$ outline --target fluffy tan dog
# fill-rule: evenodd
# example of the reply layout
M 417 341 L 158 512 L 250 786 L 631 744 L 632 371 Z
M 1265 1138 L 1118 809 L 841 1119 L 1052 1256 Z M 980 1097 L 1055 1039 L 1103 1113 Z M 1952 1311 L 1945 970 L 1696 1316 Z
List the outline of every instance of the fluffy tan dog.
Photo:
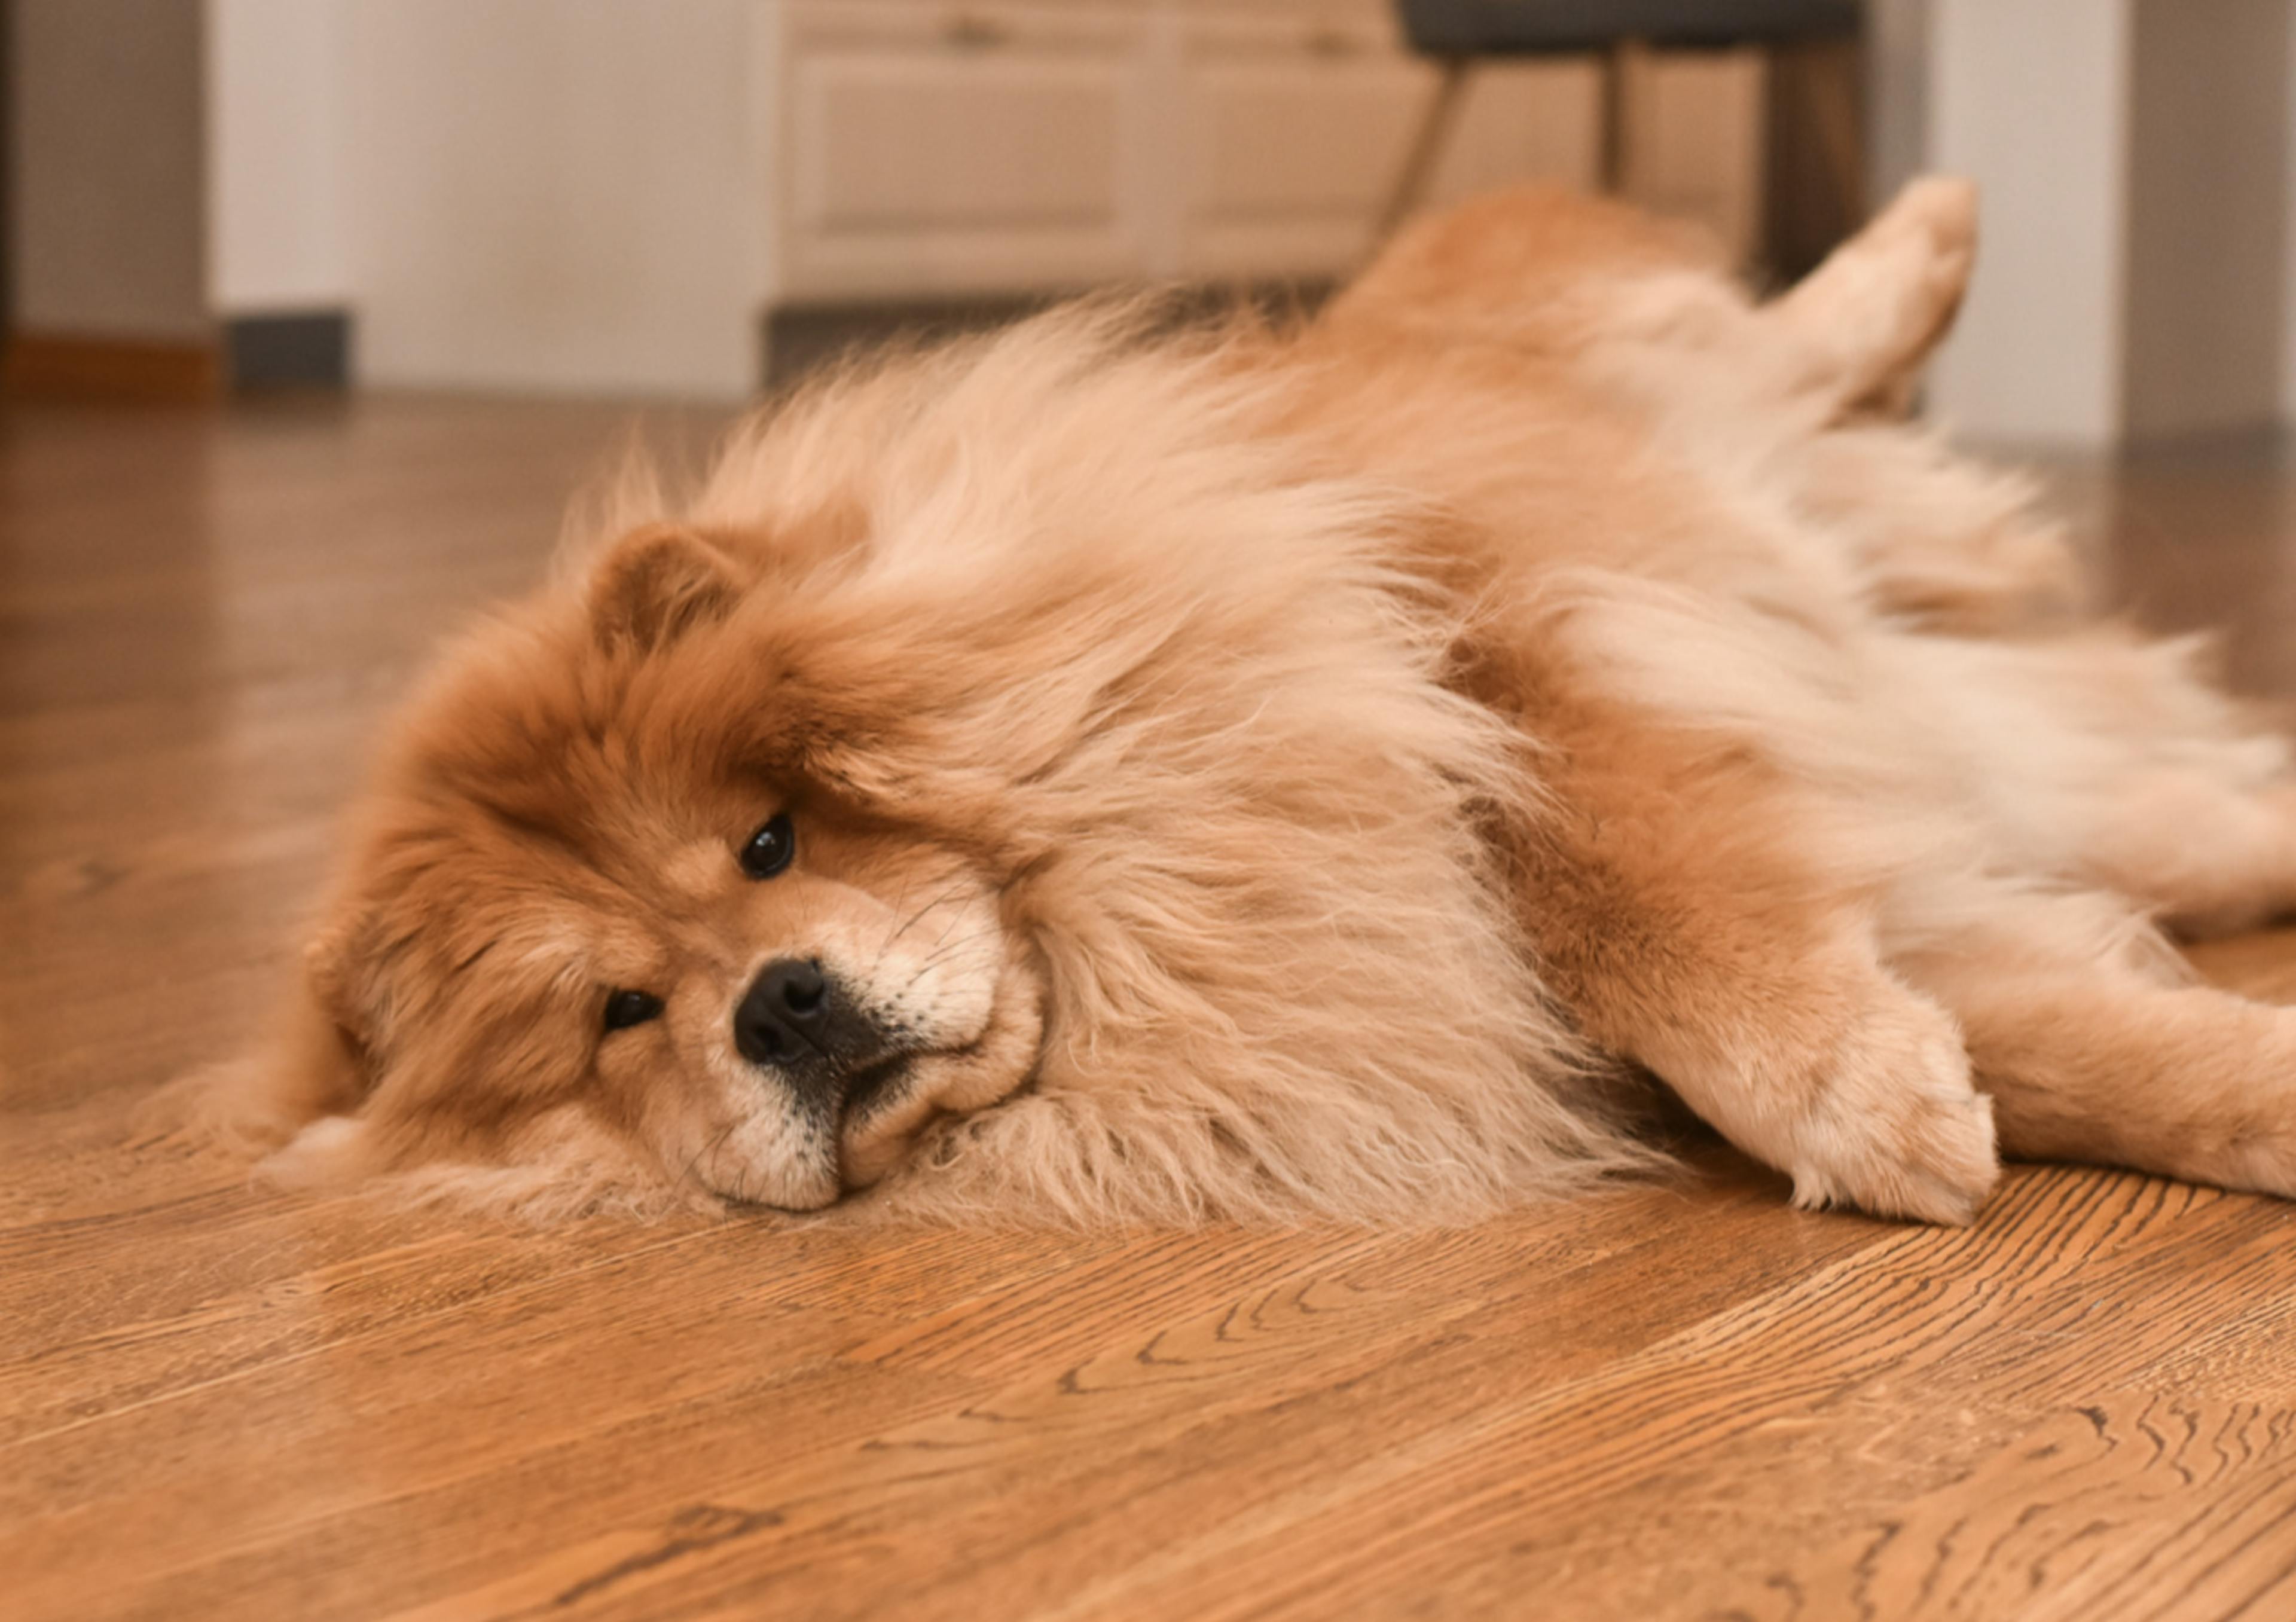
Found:
M 544 1211 L 736 1201 L 816 1208 L 866 1188 L 876 1209 L 1163 1219 L 1297 1214 L 1454 1220 L 1655 1161 L 1623 1123 L 1645 1070 L 1813 1203 L 1961 1223 L 1984 1202 L 2001 1153 L 2108 1161 L 2284 1194 L 2296 1188 L 2296 1016 L 2190 984 L 2155 926 L 2231 927 L 2296 902 L 2296 820 L 2284 748 L 2188 671 L 2187 652 L 2075 617 L 2064 548 L 2024 488 L 1884 418 L 1950 317 L 1970 267 L 1967 188 L 1925 182 L 1784 298 L 1758 306 L 1671 231 L 1617 207 L 1542 191 L 1496 196 L 1413 229 L 1305 332 L 1170 336 L 1139 306 L 1072 306 L 980 342 L 848 371 L 740 431 L 696 497 L 676 510 L 636 489 L 577 568 L 454 648 L 394 729 L 275 1047 L 234 1073 L 226 1101 L 293 1178 L 393 1175 L 399 1188 Z

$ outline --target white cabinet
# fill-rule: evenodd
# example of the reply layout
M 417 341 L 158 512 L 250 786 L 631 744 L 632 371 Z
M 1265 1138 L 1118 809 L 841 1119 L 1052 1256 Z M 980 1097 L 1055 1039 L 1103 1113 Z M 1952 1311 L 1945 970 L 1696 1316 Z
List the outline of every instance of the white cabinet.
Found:
M 1628 72 L 1639 80 L 1628 97 L 1629 164 L 1623 188 L 1633 201 L 1661 213 L 1697 220 L 1715 232 L 1741 262 L 1751 261 L 1759 241 L 1764 124 L 1764 65 L 1759 51 L 1742 50 L 1645 58 L 1629 64 Z
M 1599 186 L 1601 175 L 1602 73 L 1595 61 L 1580 59 L 1488 62 L 1476 69 L 1429 193 L 1431 202 L 1450 202 L 1486 189 L 1532 178 L 1553 180 L 1591 190 Z
M 947 6 L 863 0 L 815 0 L 788 6 L 779 52 L 777 291 L 781 299 L 835 299 L 1006 291 L 1138 275 L 1148 267 L 1156 120 L 1149 19 L 1136 9 L 1079 7 Z
M 757 0 L 767 220 L 764 303 L 769 306 L 1019 294 L 1128 278 L 1313 278 L 1342 274 L 1362 258 L 1435 86 L 1436 70 L 1405 49 L 1385 0 Z M 1438 201 L 1534 176 L 1591 185 L 1598 167 L 1600 71 L 1591 59 L 1478 66 L 1430 193 Z M 1707 217 L 1741 242 L 1750 229 L 1759 82 L 1742 64 L 1696 59 L 1658 65 L 1672 99 L 1643 144 L 1654 157 L 1631 186 L 1638 195 Z
M 1175 272 L 1188 275 L 1253 277 L 1340 274 L 1364 256 L 1435 86 L 1436 70 L 1404 52 L 1384 12 L 1351 8 L 1349 13 L 1194 19 L 1184 25 L 1173 95 L 1179 170 Z M 1598 165 L 1600 73 L 1589 61 L 1480 66 L 1446 144 L 1429 196 L 1438 202 L 1528 177 L 1551 177 L 1591 185 Z
M 1313 277 L 1342 274 L 1361 257 L 1434 86 L 1435 71 L 1406 51 L 1382 0 L 1262 0 L 1250 5 L 1174 0 L 761 0 L 768 305 L 928 299 L 1069 288 L 1114 279 Z M 1535 174 L 1591 181 L 1595 162 L 1597 73 L 1589 62 L 1493 66 L 1479 71 L 1433 187 L 1439 200 Z
M 1433 87 L 1433 72 L 1400 52 L 1382 29 L 1364 21 L 1248 15 L 1235 20 L 1191 19 L 1183 24 L 1170 98 L 1178 201 L 1173 270 L 1185 275 L 1248 276 L 1323 273 L 1341 268 L 1361 254 Z

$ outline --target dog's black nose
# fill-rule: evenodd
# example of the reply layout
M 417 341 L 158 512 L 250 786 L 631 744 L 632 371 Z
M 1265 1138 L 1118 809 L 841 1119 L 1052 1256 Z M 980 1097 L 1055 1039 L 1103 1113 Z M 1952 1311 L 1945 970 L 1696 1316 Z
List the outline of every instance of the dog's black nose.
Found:
M 807 1110 L 833 1115 L 852 1105 L 854 1092 L 882 1087 L 889 1065 L 898 1065 L 898 1042 L 859 997 L 816 962 L 783 958 L 768 963 L 758 975 L 734 1012 L 733 1034 L 737 1051 L 750 1062 L 777 1076 Z
M 816 963 L 784 958 L 769 963 L 758 976 L 734 1012 L 734 1024 L 736 1048 L 754 1064 L 788 1065 L 823 1050 L 823 1039 L 836 1007 L 830 983 Z

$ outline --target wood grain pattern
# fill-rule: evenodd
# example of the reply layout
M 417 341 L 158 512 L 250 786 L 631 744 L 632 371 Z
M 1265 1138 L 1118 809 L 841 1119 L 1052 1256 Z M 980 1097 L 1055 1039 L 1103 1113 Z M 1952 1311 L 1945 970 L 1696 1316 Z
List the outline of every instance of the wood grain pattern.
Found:
M 2296 1554 L 2287 1544 L 2296 1519 L 2296 1415 L 2251 1402 L 2197 1399 L 2142 1389 L 2109 1393 L 2038 1425 L 1945 1489 L 1916 1499 L 1796 1570 L 1771 1573 L 1758 1597 L 1712 1614 L 1730 1618 L 2128 1618 L 2169 1614 L 2284 1616 L 2296 1610 Z
M 17 408 L 0 413 L 0 1587 L 12 1618 L 350 1617 L 817 1617 L 2269 1618 L 2296 1615 L 2296 1208 L 2109 1171 L 2021 1167 L 1973 1230 L 1948 1233 L 1787 1210 L 1779 1181 L 1709 1145 L 1675 1182 L 1459 1231 L 902 1232 L 758 1221 L 535 1232 L 252 1191 L 234 1166 L 136 1127 L 134 1105 L 163 1078 L 226 1051 L 258 1011 L 374 722 L 436 632 L 539 567 L 566 491 L 614 446 L 625 414 L 608 407 L 387 400 L 180 415 Z M 2062 474 L 2097 528 L 2118 590 L 2177 626 L 2230 617 L 2232 668 L 2252 690 L 2296 692 L 2282 557 L 2296 534 L 2296 488 L 2260 455 L 2219 452 Z M 2296 938 L 2259 936 L 2196 954 L 2217 978 L 2296 1001 Z M 661 425 L 689 446 L 716 423 L 690 414 Z

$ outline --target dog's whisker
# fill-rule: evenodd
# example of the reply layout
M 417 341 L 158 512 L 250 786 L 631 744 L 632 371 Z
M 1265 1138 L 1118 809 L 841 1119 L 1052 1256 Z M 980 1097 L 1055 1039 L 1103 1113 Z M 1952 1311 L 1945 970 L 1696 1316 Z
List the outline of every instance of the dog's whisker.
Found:
M 902 994 L 913 988 L 919 979 L 939 962 L 964 946 L 974 941 L 1001 933 L 1002 924 L 992 924 L 962 936 L 938 949 L 924 959 L 901 987 Z
M 880 966 L 884 956 L 904 934 L 933 910 L 952 898 L 965 886 L 965 881 L 959 879 L 939 892 L 914 913 L 887 939 L 879 954 Z M 953 920 L 949 927 L 953 927 L 956 920 Z
M 897 932 L 889 932 L 882 939 L 871 963 L 867 978 L 873 981 L 893 942 Z M 900 890 L 890 910 L 897 916 L 904 908 L 914 884 L 914 876 L 904 878 Z
M 730 1122 L 688 1159 L 677 1180 L 681 1186 L 692 1181 L 706 1193 L 713 1192 L 708 1184 L 694 1181 L 693 1174 L 706 1157 L 713 1157 L 742 1123 L 739 1117 Z

